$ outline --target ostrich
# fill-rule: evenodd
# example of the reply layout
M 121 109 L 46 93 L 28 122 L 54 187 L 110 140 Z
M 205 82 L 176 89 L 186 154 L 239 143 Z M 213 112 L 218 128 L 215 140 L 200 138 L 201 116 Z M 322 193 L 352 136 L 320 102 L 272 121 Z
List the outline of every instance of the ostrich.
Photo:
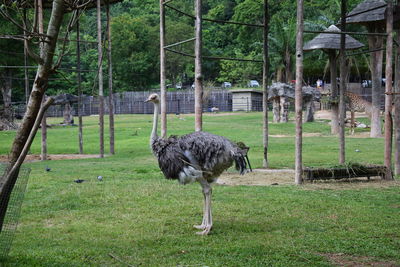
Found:
M 203 219 L 201 225 L 194 225 L 195 228 L 202 231 L 196 234 L 207 235 L 210 231 L 212 227 L 211 196 L 212 192 L 211 183 L 215 182 L 222 172 L 231 166 L 235 161 L 236 169 L 242 174 L 247 172 L 246 151 L 241 149 L 235 144 L 224 137 L 204 132 L 194 132 L 180 137 L 172 136 L 167 139 L 160 138 L 157 134 L 158 116 L 160 102 L 158 94 L 151 94 L 145 102 L 152 102 L 154 105 L 154 111 L 153 126 L 150 138 L 150 146 L 155 156 L 158 160 L 159 166 L 164 175 L 168 179 L 177 179 L 181 184 L 185 184 L 193 182 L 199 182 L 201 186 L 204 197 Z

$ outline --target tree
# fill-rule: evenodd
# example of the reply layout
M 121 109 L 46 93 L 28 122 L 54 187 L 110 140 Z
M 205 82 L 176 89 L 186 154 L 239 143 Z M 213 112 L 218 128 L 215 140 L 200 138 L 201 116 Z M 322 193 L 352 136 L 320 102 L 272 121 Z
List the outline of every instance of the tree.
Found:
M 128 14 L 123 14 L 113 19 L 111 25 L 112 29 L 113 49 L 114 72 L 116 81 L 115 84 L 116 91 L 125 91 L 133 88 L 140 89 L 148 89 L 149 86 L 158 82 L 159 73 L 158 68 L 158 54 L 159 56 L 157 41 L 159 37 L 157 27 L 153 27 L 149 24 L 147 19 L 143 17 L 134 17 Z
M 0 39 L 0 50 L 2 51 L 0 59 L 0 65 L 5 67 L 0 67 L 0 90 L 3 101 L 3 109 L 2 107 L 3 112 L 0 112 L 0 119 L 4 119 L 9 123 L 11 123 L 13 118 L 11 103 L 12 99 L 13 81 L 16 77 L 19 71 L 22 71 L 12 67 L 15 66 L 23 65 L 23 59 L 22 55 L 23 47 L 22 43 L 15 44 L 12 40 L 8 39 Z M 0 34 L 15 34 L 20 33 L 16 27 L 6 22 L 4 18 L 0 17 Z M 14 47 L 16 52 L 10 51 L 9 47 Z
M 62 0 L 54 0 L 52 4 L 51 14 L 50 15 L 46 34 L 38 34 L 34 25 L 33 30 L 21 25 L 21 28 L 30 33 L 28 41 L 32 38 L 38 39 L 41 44 L 39 47 L 39 54 L 35 54 L 31 49 L 29 52 L 30 56 L 34 58 L 38 64 L 38 68 L 26 111 L 20 127 L 17 132 L 11 150 L 9 160 L 9 166 L 0 181 L 0 199 L 3 206 L 7 207 L 11 192 L 18 177 L 19 169 L 23 161 L 30 146 L 28 139 L 32 139 L 36 132 L 39 112 L 42 102 L 43 97 L 48 86 L 49 77 L 53 74 L 61 62 L 62 57 L 61 55 L 55 65 L 53 61 L 61 25 L 66 12 L 67 3 Z M 15 22 L 15 19 L 5 10 L 1 8 L 1 15 Z M 0 230 L 3 224 L 6 208 L 0 209 Z M 75 21 L 73 16 L 66 30 L 70 30 L 72 25 Z M 78 6 L 69 6 L 76 10 Z M 44 107 L 41 110 L 40 114 L 42 114 Z M 23 8 L 21 5 L 19 8 Z
M 293 80 L 294 62 L 295 49 L 296 31 L 296 20 L 292 18 L 286 21 L 280 17 L 276 17 L 275 21 L 270 38 L 270 51 L 271 55 L 272 63 L 275 69 L 275 77 L 276 81 L 281 82 L 287 83 Z

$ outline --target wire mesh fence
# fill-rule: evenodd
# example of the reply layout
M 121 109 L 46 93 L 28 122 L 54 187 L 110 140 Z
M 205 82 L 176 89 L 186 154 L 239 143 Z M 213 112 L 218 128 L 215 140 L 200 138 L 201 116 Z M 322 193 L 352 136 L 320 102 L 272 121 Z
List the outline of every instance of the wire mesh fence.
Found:
M 18 177 L 14 187 L 11 192 L 6 192 L 6 194 L 10 194 L 10 198 L 7 205 L 4 200 L 4 197 L 1 197 L 0 204 L 0 209 L 7 209 L 4 220 L 2 228 L 0 234 L 0 259 L 8 256 L 17 227 L 20 216 L 21 207 L 24 197 L 28 181 L 29 175 L 31 170 L 25 167 L 21 167 Z M 0 172 L 4 178 L 6 167 L 8 166 L 5 164 L 0 164 Z

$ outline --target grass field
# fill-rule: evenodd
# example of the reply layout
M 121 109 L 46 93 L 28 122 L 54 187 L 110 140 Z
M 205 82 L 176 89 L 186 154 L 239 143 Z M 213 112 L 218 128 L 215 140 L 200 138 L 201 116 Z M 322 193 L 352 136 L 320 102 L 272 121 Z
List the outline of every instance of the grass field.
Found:
M 202 195 L 198 184 L 184 186 L 164 179 L 149 149 L 148 142 L 152 119 L 151 115 L 122 115 L 116 117 L 116 155 L 100 158 L 26 163 L 32 170 L 19 225 L 9 258 L 4 260 L 4 266 L 125 266 L 129 264 L 133 266 L 310 266 L 355 265 L 400 266 L 400 189 L 399 185 L 356 188 L 343 185 L 339 188 L 319 189 L 306 186 L 214 186 L 213 205 L 214 229 L 209 237 L 196 236 L 192 225 L 200 222 L 202 214 Z M 205 114 L 203 130 L 226 136 L 232 140 L 244 142 L 251 147 L 249 155 L 254 169 L 262 166 L 262 136 L 261 113 L 230 113 L 224 114 Z M 305 166 L 331 166 L 337 164 L 338 152 L 338 138 L 329 134 L 330 128 L 326 121 L 304 124 L 303 158 Z M 269 160 L 272 168 L 294 168 L 294 123 L 281 124 L 270 124 Z M 347 161 L 383 164 L 383 139 L 359 138 L 346 138 Z M 48 132 L 48 150 L 50 154 L 68 154 L 78 152 L 77 127 L 52 127 Z M 98 154 L 98 117 L 84 118 L 84 147 L 87 154 Z M 192 131 L 195 118 L 191 115 L 170 115 L 168 134 L 182 134 Z M 7 154 L 15 132 L 0 132 L 0 154 Z M 31 153 L 40 153 L 39 141 L 32 145 Z M 74 183 L 75 178 L 87 180 L 80 184 Z M 96 181 L 99 174 L 105 178 L 103 182 Z M 48 123 L 60 122 L 58 117 Z M 50 172 L 45 171 L 46 166 L 51 168 Z

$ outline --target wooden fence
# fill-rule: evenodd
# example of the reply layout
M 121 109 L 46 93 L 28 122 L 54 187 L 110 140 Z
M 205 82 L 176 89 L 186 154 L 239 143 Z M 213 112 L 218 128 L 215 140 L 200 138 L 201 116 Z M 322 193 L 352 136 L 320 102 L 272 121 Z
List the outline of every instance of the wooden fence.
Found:
M 139 92 L 125 92 L 113 94 L 114 110 L 114 114 L 149 114 L 153 113 L 153 104 L 144 102 L 150 94 L 157 91 L 141 91 Z M 167 112 L 173 114 L 190 113 L 194 113 L 194 90 L 181 90 L 183 91 L 169 92 L 167 94 Z M 225 90 L 214 90 L 210 91 L 205 91 L 203 99 L 203 112 L 210 112 L 213 107 L 218 108 L 220 112 L 232 111 L 232 92 Z M 97 115 L 99 112 L 99 102 L 97 97 L 91 96 L 84 96 L 82 103 L 82 116 Z M 63 107 L 59 105 L 49 107 L 47 112 L 47 116 L 52 117 L 63 117 Z M 105 113 L 109 113 L 108 97 L 105 97 Z M 78 106 L 75 102 L 73 105 L 73 115 L 77 117 L 77 110 Z M 22 111 L 25 107 L 19 107 L 18 110 Z

